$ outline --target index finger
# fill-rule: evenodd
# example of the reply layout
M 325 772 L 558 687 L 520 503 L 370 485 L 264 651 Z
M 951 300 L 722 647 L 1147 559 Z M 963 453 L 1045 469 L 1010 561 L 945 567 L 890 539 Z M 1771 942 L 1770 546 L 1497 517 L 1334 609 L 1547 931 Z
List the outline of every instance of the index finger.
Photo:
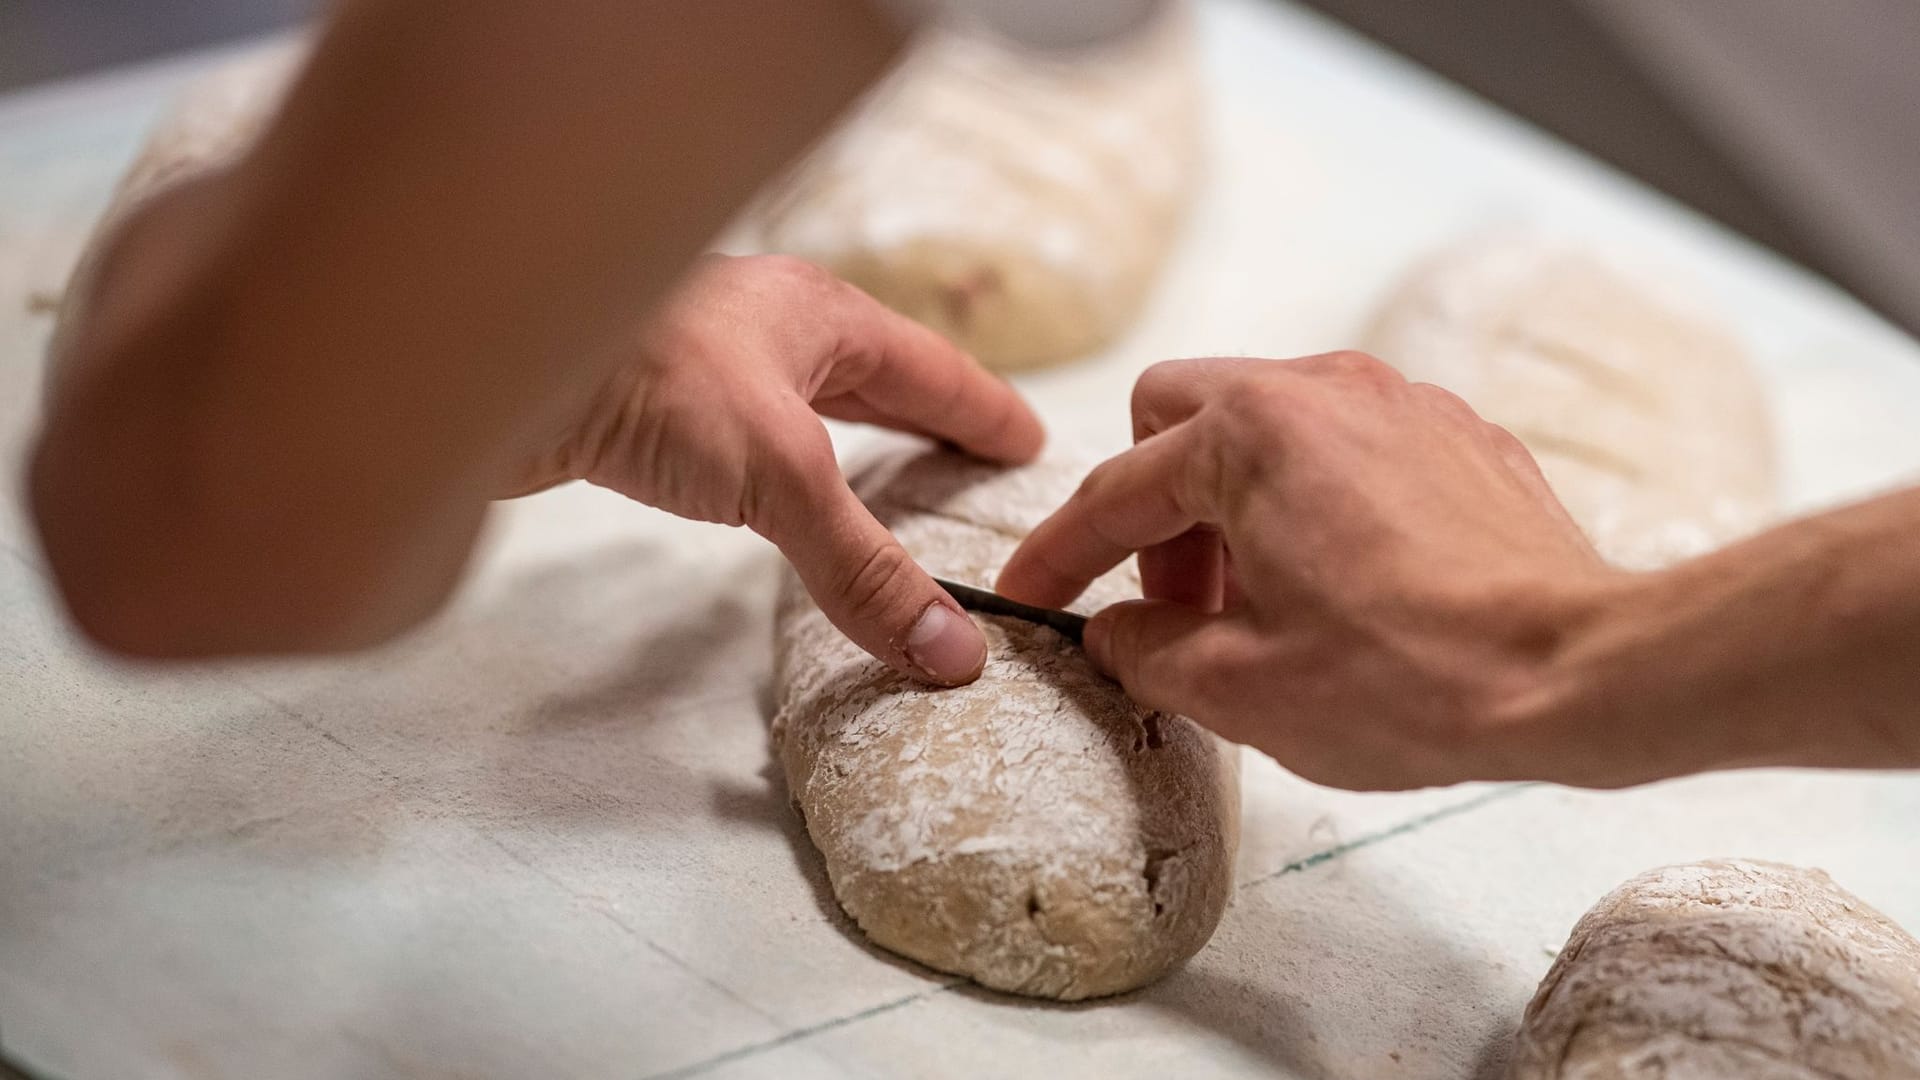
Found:
M 976 456 L 1007 463 L 1024 463 L 1036 457 L 1045 439 L 1039 418 L 1011 386 L 985 369 L 979 362 L 937 333 L 887 307 L 852 286 L 834 367 L 815 394 L 816 399 L 848 396 L 858 401 L 865 413 L 890 426 L 903 426 L 951 443 Z
M 1218 524 L 1220 500 L 1201 425 L 1188 423 L 1148 438 L 1096 468 L 1068 501 L 1032 531 L 1005 565 L 995 587 L 1001 594 L 1033 604 L 1059 607 L 1078 597 L 1091 582 L 1137 551 L 1177 538 L 1200 524 Z

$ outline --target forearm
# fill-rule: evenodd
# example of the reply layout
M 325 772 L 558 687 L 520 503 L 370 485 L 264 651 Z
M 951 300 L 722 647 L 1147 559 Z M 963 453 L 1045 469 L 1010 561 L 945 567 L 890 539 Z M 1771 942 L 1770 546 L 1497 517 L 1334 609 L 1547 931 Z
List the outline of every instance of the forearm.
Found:
M 32 498 L 52 567 L 83 626 L 126 651 L 167 655 L 363 645 L 415 620 L 444 594 L 511 462 L 548 434 L 554 417 L 597 387 L 622 340 L 732 211 L 881 69 L 898 41 L 859 0 L 646 6 L 607 0 L 551 11 L 537 6 L 379 2 L 347 5 L 275 124 L 232 170 L 135 213 L 101 269 L 101 289 L 61 363 L 33 468 Z
M 1585 626 L 1572 634 L 1549 680 L 1547 722 L 1534 726 L 1532 752 L 1561 763 L 1562 780 L 1606 786 L 1713 768 L 1772 765 L 1878 768 L 1920 767 L 1920 488 L 1795 521 L 1734 546 L 1659 573 L 1633 576 L 1595 607 Z
M 47 418 L 31 460 L 27 490 L 47 559 L 79 628 L 100 643 L 137 656 L 173 656 L 338 649 L 385 637 L 430 612 L 455 576 L 481 515 L 470 499 L 409 506 L 351 505 L 302 488 L 302 479 L 277 464 L 289 455 L 225 427 L 206 407 L 203 388 L 215 374 L 195 363 L 221 351 L 201 336 L 219 322 L 182 290 L 203 278 L 203 265 L 221 254 L 220 233 L 231 212 L 230 171 L 221 166 L 157 194 L 126 215 L 86 274 L 70 287 L 71 319 L 50 360 Z

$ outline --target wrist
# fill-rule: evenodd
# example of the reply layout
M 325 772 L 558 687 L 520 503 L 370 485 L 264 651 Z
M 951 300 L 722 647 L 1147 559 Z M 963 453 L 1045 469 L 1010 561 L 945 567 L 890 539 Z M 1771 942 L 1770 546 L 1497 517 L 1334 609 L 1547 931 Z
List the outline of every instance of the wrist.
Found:
M 1555 588 L 1531 619 L 1531 647 L 1518 650 L 1511 677 L 1486 718 L 1487 758 L 1495 763 L 1488 778 L 1542 780 L 1584 787 L 1619 787 L 1712 766 L 1717 755 L 1706 745 L 1675 746 L 1676 741 L 1700 743 L 1698 726 L 1689 729 L 1672 721 L 1684 708 L 1673 703 L 1671 689 L 1651 681 L 1658 671 L 1644 662 L 1660 638 L 1659 615 L 1675 588 L 1669 571 L 1638 572 L 1609 568 Z
M 1793 622 L 1794 606 L 1754 605 L 1755 582 L 1769 579 L 1770 566 L 1738 546 L 1651 573 L 1615 571 L 1569 605 L 1563 634 L 1535 668 L 1524 692 L 1511 698 L 1498 726 L 1511 736 L 1517 774 L 1585 787 L 1614 788 L 1717 769 L 1806 764 L 1855 764 L 1845 738 L 1828 726 L 1826 711 L 1808 707 L 1780 687 L 1791 678 L 1793 648 L 1782 644 L 1803 635 Z

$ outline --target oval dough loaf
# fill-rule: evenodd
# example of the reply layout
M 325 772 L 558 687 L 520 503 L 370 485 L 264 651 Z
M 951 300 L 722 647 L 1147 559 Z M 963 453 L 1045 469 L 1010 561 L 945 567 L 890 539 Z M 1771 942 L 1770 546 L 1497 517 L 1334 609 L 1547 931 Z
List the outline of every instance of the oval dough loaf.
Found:
M 1508 429 L 1532 451 L 1559 497 L 1606 557 L 1622 565 L 1646 569 L 1701 552 L 1761 526 L 1774 510 L 1775 486 L 1771 437 L 1763 396 L 1736 339 L 1706 319 L 1679 313 L 1635 279 L 1583 251 L 1515 234 L 1468 243 L 1416 270 L 1383 307 L 1363 346 L 1414 380 L 1432 382 L 1459 393 L 1485 418 Z
M 1920 1076 L 1920 942 L 1817 871 L 1748 860 L 1714 860 L 1653 870 L 1633 878 L 1605 897 L 1581 919 L 1527 1009 L 1510 1068 L 1510 1080 L 1856 1080 Z
M 1086 354 L 1106 344 L 1132 323 L 1166 255 L 1194 190 L 1200 155 L 1197 76 L 1188 11 L 1169 3 L 1153 25 L 1125 41 L 1065 55 L 1023 52 L 988 35 L 949 28 L 926 33 L 903 64 L 838 132 L 768 193 L 753 213 L 760 246 L 817 261 L 894 308 L 952 338 L 991 367 L 1008 370 L 1046 365 Z
M 835 630 L 789 575 L 777 616 L 779 708 L 773 734 L 790 790 L 821 853 L 838 902 L 876 944 L 1003 991 L 1070 1000 L 1121 992 L 1150 982 L 1206 944 L 1229 899 L 1238 833 L 1237 753 L 1184 718 L 1142 711 L 1089 667 L 1081 651 L 1053 631 L 1014 620 L 977 616 L 991 647 L 985 674 L 972 686 L 944 692 L 920 688 L 864 654 Z M 862 490 L 910 552 L 934 574 L 986 587 L 1019 538 L 1071 492 L 1084 470 L 1042 465 L 1003 472 L 945 453 L 921 456 Z M 1136 593 L 1119 572 L 1098 583 L 1082 603 L 1096 607 Z

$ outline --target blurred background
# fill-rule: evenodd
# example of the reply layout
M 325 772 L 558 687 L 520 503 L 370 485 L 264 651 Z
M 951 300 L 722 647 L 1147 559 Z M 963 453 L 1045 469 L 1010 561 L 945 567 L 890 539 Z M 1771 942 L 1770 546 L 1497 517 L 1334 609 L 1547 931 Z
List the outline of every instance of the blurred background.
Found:
M 1387 0 L 1302 0 L 1824 275 L 1914 332 L 1920 333 L 1920 61 L 1920 1 L 1904 0 L 1459 0 L 1442 4 Z M 0 92 L 291 27 L 319 8 L 318 0 L 0 0 Z
M 322 7 L 318 0 L 0 0 L 0 92 L 113 66 L 187 51 L 294 26 Z

